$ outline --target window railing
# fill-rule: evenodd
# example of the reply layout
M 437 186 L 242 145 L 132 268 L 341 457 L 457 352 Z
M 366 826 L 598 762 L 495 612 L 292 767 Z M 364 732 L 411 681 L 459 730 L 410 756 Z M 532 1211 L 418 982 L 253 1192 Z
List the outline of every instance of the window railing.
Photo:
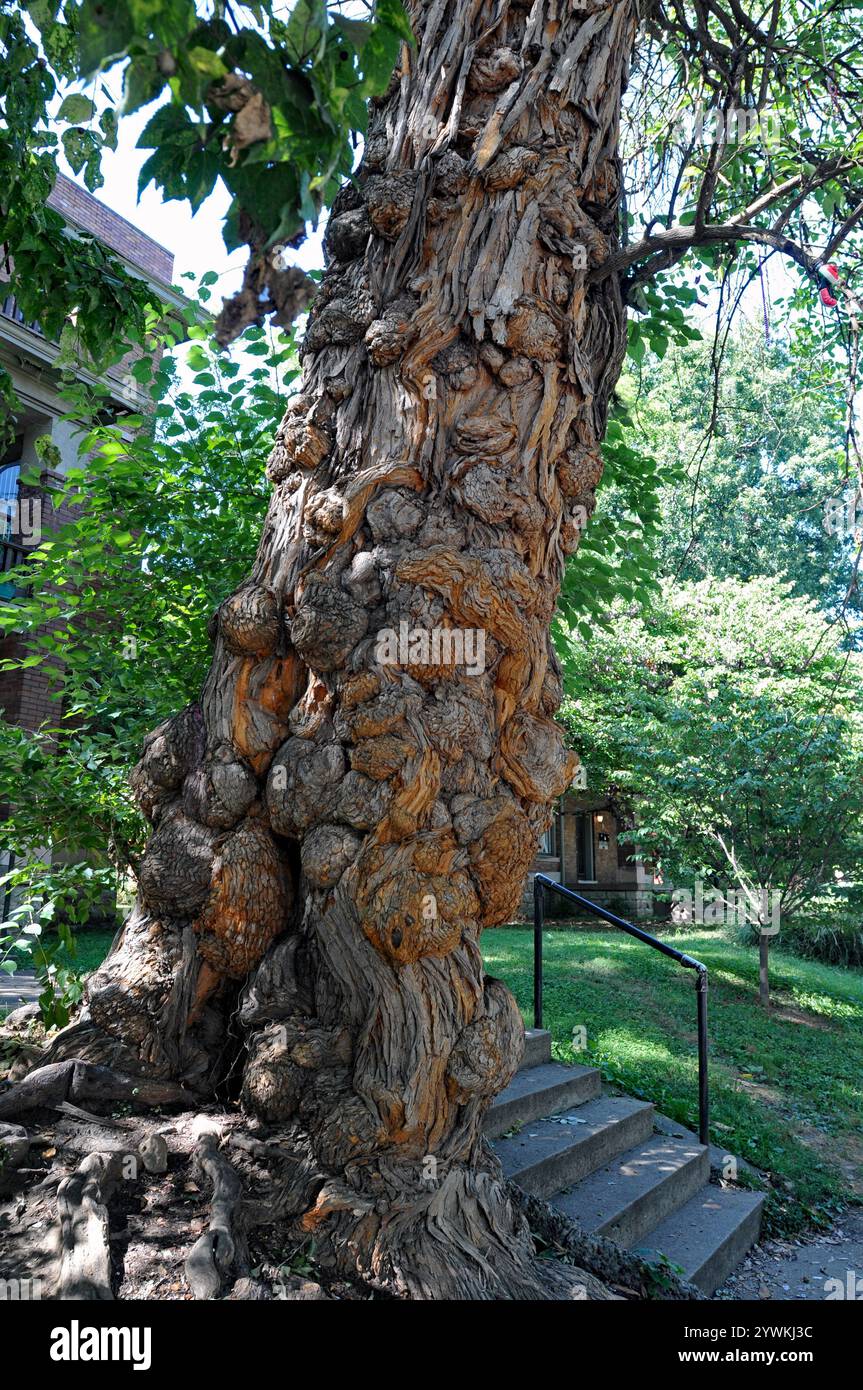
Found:
M 38 323 L 27 321 L 14 296 L 8 294 L 0 303 L 0 316 L 7 318 L 41 335 L 41 329 Z

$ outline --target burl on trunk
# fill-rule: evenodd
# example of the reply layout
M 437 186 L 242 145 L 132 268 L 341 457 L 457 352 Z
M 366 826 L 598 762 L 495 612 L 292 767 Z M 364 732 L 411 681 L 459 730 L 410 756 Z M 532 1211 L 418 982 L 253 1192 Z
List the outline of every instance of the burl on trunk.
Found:
M 418 47 L 404 52 L 386 97 L 373 105 L 361 173 L 338 195 L 327 229 L 328 266 L 304 337 L 302 388 L 290 401 L 268 464 L 273 493 L 253 574 L 213 617 L 213 666 L 200 700 L 149 737 L 133 783 L 154 828 L 140 878 L 140 902 L 112 954 L 90 983 L 85 1014 L 57 1042 L 52 1055 L 108 1061 L 125 1071 L 172 1079 L 205 1094 L 242 1070 L 242 1103 L 259 1117 L 302 1134 L 319 1176 L 301 1219 L 346 1267 L 416 1296 L 542 1296 L 529 1236 L 481 1139 L 481 1115 L 519 1065 L 524 1027 L 510 991 L 482 971 L 480 930 L 509 920 L 556 797 L 569 783 L 573 763 L 554 720 L 562 685 L 548 631 L 565 562 L 593 505 L 607 405 L 625 350 L 624 312 L 615 276 L 589 288 L 586 274 L 616 250 L 621 176 L 617 150 L 620 103 L 635 26 L 634 1 L 437 0 L 411 8 Z M 473 664 L 456 661 L 464 632 L 476 643 Z

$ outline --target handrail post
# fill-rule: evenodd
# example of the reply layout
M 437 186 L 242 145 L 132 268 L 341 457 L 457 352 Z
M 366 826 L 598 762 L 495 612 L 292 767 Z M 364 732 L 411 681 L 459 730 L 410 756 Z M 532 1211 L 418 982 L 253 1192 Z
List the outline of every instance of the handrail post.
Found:
M 709 1146 L 709 1112 L 708 1067 L 707 1003 L 708 975 L 706 967 L 697 971 L 696 978 L 697 1005 L 698 1055 L 699 1090 L 699 1140 L 704 1146 Z
M 696 971 L 698 1054 L 699 1109 L 699 1140 L 705 1147 L 709 1145 L 709 1098 L 707 1008 L 708 970 L 702 962 L 682 952 L 563 885 L 541 874 L 535 874 L 533 882 L 534 904 L 534 1027 L 542 1028 L 543 988 L 543 940 L 545 889 L 550 890 L 579 905 L 589 912 L 675 960 L 681 965 Z
M 543 1001 L 543 936 L 544 914 L 544 886 L 537 874 L 533 881 L 534 904 L 534 1028 L 542 1029 Z

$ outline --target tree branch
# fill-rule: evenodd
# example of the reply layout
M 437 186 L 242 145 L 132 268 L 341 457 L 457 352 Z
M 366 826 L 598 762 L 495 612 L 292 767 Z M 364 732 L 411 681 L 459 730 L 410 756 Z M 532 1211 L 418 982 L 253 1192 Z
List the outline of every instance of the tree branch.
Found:
M 742 242 L 768 246 L 795 261 L 810 277 L 815 278 L 827 255 L 832 255 L 853 227 L 863 216 L 862 206 L 847 221 L 831 241 L 824 255 L 814 256 L 789 237 L 772 229 L 750 224 L 733 219 L 722 223 L 707 224 L 701 228 L 676 224 L 667 229 L 654 232 L 629 248 L 623 249 L 591 272 L 587 278 L 588 283 L 600 283 L 613 274 L 622 275 L 629 267 L 649 258 L 647 274 L 644 269 L 628 281 L 625 298 L 629 299 L 634 288 L 680 259 L 686 251 L 701 245 Z M 854 310 L 863 314 L 863 305 L 844 285 L 844 294 Z

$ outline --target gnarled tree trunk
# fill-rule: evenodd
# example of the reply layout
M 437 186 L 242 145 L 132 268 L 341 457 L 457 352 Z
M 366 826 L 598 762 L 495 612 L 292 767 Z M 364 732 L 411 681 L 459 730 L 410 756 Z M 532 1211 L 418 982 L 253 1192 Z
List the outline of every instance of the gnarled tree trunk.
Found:
M 215 615 L 213 667 L 199 702 L 151 735 L 133 779 L 154 829 L 141 872 L 139 905 L 108 960 L 90 982 L 85 1015 L 57 1040 L 53 1058 L 75 1056 L 178 1082 L 205 1095 L 242 1067 L 242 1102 L 264 1120 L 297 1127 L 317 1175 L 302 1221 L 346 1268 L 416 1297 L 539 1297 L 546 1290 L 523 1219 L 514 1212 L 481 1138 L 482 1113 L 519 1066 L 523 1025 L 511 994 L 482 970 L 479 932 L 511 918 L 538 842 L 573 768 L 554 718 L 562 690 L 548 631 L 565 561 L 593 504 L 606 411 L 625 348 L 624 313 L 616 277 L 588 287 L 587 273 L 617 248 L 619 108 L 635 26 L 634 0 L 430 0 L 411 9 L 417 40 L 372 112 L 361 175 L 338 196 L 326 234 L 329 263 L 304 339 L 302 388 L 289 405 L 267 468 L 274 490 L 253 574 Z M 456 664 L 442 631 L 480 633 L 476 662 Z

